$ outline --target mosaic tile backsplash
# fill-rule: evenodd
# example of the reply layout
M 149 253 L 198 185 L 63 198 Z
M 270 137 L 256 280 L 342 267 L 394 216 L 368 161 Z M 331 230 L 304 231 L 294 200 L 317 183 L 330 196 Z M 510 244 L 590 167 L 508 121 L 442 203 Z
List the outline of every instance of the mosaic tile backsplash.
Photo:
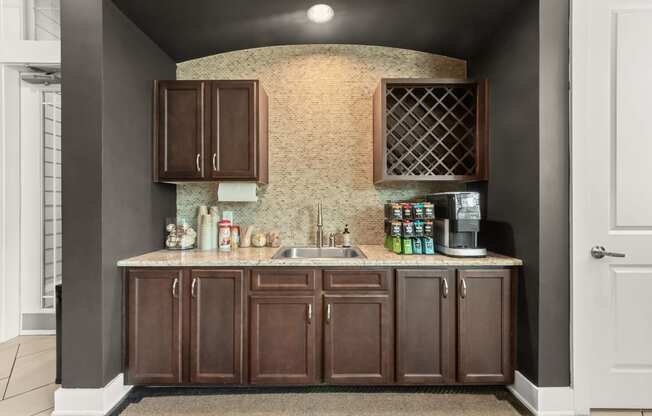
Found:
M 217 184 L 177 184 L 177 212 L 179 216 L 195 217 L 197 205 L 217 205 L 220 210 L 232 210 L 237 224 L 253 224 L 265 231 L 280 230 L 283 244 L 314 244 L 317 202 L 322 201 L 324 206 L 324 234 L 341 232 L 345 224 L 349 225 L 355 244 L 383 244 L 383 206 L 386 200 L 407 199 L 433 192 L 459 189 L 460 185 L 431 183 L 374 186 L 373 179 L 372 95 L 381 78 L 466 78 L 466 61 L 420 52 L 385 47 L 346 45 L 299 45 L 251 49 L 215 55 L 180 63 L 177 67 L 177 79 L 258 79 L 269 96 L 269 184 L 258 186 L 259 201 L 254 203 L 217 203 Z

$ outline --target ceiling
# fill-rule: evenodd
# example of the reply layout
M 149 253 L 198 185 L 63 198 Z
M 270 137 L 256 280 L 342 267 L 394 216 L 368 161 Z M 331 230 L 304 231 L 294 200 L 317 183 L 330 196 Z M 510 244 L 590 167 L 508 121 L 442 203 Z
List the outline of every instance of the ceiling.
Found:
M 275 45 L 325 43 L 379 45 L 417 50 L 466 59 L 470 58 L 510 15 L 513 9 L 521 3 L 529 0 L 253 0 L 114 0 L 115 4 L 153 40 L 177 62 L 228 51 Z M 335 18 L 328 23 L 316 24 L 307 20 L 306 11 L 311 5 L 324 1 L 335 9 Z

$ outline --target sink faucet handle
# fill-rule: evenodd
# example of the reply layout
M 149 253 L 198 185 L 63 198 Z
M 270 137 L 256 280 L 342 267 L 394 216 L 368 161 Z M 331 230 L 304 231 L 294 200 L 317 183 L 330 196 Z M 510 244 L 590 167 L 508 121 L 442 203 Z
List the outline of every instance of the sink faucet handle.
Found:
M 335 237 L 335 233 L 331 232 L 329 235 L 329 247 L 334 247 L 336 246 Z

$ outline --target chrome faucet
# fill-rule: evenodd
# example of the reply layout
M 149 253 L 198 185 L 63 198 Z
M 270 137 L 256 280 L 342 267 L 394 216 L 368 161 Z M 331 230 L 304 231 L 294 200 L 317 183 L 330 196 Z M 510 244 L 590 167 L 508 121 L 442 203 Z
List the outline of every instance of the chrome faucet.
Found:
M 316 247 L 320 248 L 323 247 L 323 219 L 322 204 L 323 203 L 319 202 L 317 208 L 317 220 L 316 243 Z

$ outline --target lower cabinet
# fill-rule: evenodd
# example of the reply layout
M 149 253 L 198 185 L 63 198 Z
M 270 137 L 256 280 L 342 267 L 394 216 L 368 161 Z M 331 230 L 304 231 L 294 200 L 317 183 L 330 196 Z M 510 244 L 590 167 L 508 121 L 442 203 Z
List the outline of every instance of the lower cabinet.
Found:
M 159 385 L 174 384 L 239 384 L 243 382 L 242 348 L 243 342 L 243 288 L 244 270 L 210 269 L 195 270 L 175 269 L 130 269 L 127 276 L 126 289 L 126 322 L 127 332 L 126 365 L 127 383 L 136 385 L 149 384 Z
M 316 384 L 316 325 L 314 321 L 315 305 L 315 296 L 290 295 L 276 296 L 254 296 L 249 298 L 250 312 L 250 363 L 250 383 L 255 384 L 274 384 L 278 385 L 299 384 Z
M 177 384 L 182 382 L 182 344 L 183 316 L 182 311 L 185 305 L 184 294 L 184 273 L 180 270 L 137 269 L 129 271 L 126 294 L 127 312 L 127 383 L 132 384 Z
M 458 382 L 468 384 L 511 384 L 514 378 L 513 325 L 514 289 L 512 285 L 511 271 L 503 269 L 491 270 L 457 270 L 457 312 L 458 338 L 457 342 L 458 364 Z
M 511 269 L 465 269 L 456 271 L 443 269 L 410 269 L 396 271 L 397 293 L 397 355 L 397 383 L 406 384 L 512 384 L 514 377 L 514 338 L 515 290 Z
M 513 383 L 515 362 L 515 318 L 516 274 L 512 268 L 475 268 L 340 269 L 274 268 L 249 269 L 164 269 L 135 268 L 127 270 L 125 284 L 124 343 L 126 383 L 136 385 L 239 385 L 388 384 L 467 384 L 488 385 Z
M 396 270 L 396 329 L 397 333 L 396 354 L 396 374 L 397 382 L 403 384 L 450 384 L 455 382 L 455 292 L 454 273 L 445 269 L 412 269 L 408 270 Z
M 192 270 L 191 275 L 190 356 L 190 368 L 189 375 L 191 383 L 222 384 L 239 384 L 243 382 L 242 346 L 243 340 L 243 290 L 244 272 L 240 270 Z
M 324 295 L 325 314 L 324 329 L 324 379 L 327 384 L 382 384 L 391 382 L 392 346 L 392 307 L 389 295 Z

